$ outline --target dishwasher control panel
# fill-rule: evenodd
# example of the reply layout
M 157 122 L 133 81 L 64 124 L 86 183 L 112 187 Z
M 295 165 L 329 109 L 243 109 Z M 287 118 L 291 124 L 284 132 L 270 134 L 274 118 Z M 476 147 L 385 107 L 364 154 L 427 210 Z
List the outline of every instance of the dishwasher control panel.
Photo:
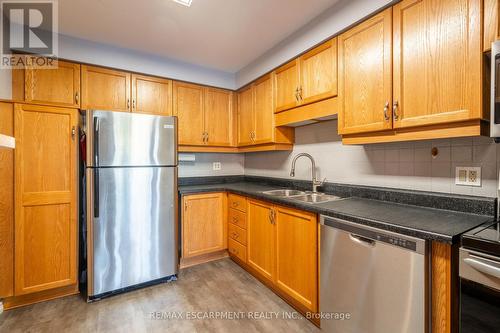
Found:
M 416 250 L 416 242 L 398 237 L 385 235 L 383 234 L 377 234 L 376 236 L 376 240 L 391 244 L 397 246 L 408 249 L 414 251 Z

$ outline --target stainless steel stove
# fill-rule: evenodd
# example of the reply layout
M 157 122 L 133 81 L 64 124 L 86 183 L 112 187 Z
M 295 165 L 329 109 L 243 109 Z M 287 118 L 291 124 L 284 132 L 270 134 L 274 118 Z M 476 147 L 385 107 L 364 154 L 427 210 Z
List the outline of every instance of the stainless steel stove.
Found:
M 461 296 L 460 299 L 460 332 L 467 333 L 500 333 L 500 222 L 492 222 L 474 229 L 462 236 L 462 245 L 460 249 L 460 265 L 459 267 Z

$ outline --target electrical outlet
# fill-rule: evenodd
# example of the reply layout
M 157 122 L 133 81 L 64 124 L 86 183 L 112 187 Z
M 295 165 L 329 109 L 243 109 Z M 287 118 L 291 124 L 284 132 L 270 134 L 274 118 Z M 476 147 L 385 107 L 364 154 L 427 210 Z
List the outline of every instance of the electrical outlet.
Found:
M 456 167 L 456 175 L 455 184 L 457 185 L 472 186 L 481 187 L 481 167 Z
M 214 171 L 218 171 L 221 170 L 221 162 L 213 162 L 213 169 Z

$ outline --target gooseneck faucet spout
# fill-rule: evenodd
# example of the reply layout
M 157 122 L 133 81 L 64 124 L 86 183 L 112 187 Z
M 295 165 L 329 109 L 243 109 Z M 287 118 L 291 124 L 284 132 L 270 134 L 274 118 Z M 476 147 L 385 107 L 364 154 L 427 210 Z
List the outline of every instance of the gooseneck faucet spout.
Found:
M 312 187 L 313 192 L 316 193 L 319 186 L 323 185 L 323 184 L 326 179 L 322 181 L 318 181 L 316 177 L 316 166 L 314 158 L 309 154 L 307 153 L 300 153 L 296 155 L 292 161 L 292 164 L 290 174 L 291 177 L 295 177 L 295 165 L 297 160 L 301 157 L 306 157 L 311 161 L 312 165 L 311 169 Z

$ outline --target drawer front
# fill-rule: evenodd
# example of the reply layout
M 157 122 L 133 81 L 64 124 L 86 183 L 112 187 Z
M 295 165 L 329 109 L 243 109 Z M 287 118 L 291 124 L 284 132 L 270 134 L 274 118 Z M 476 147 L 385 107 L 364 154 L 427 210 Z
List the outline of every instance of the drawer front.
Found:
M 241 261 L 246 262 L 246 247 L 237 242 L 232 239 L 228 239 L 228 250 L 230 255 L 236 257 L 241 260 Z
M 229 209 L 229 222 L 238 226 L 241 228 L 246 230 L 247 228 L 246 218 L 246 214 L 240 211 L 233 209 Z
M 246 212 L 246 198 L 244 197 L 232 194 L 229 194 L 228 199 L 230 208 L 236 209 L 242 212 Z
M 247 245 L 247 239 L 246 230 L 243 229 L 229 222 L 228 227 L 228 234 L 231 239 L 235 240 L 243 245 Z

